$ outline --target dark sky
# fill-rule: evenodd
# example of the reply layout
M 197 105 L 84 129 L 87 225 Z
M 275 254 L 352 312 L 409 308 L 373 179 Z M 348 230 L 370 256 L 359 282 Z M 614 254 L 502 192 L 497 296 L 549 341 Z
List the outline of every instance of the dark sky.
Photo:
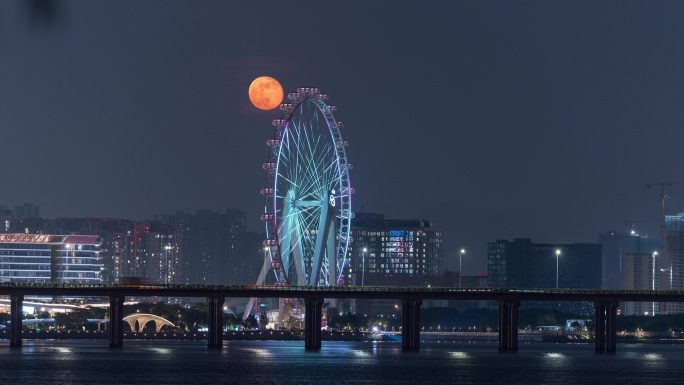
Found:
M 640 230 L 657 238 L 659 212 L 659 191 L 644 187 L 649 182 L 684 180 L 681 163 L 684 134 L 684 1 L 255 1 L 57 1 L 53 20 L 32 17 L 21 1 L 0 3 L 0 129 L 2 133 L 0 204 L 12 206 L 31 201 L 40 206 L 43 217 L 80 216 L 141 219 L 178 210 L 242 208 L 248 212 L 249 229 L 259 229 L 263 201 L 259 193 L 266 177 L 260 165 L 266 160 L 275 112 L 258 111 L 248 101 L 247 90 L 254 77 L 268 74 L 280 80 L 287 92 L 301 86 L 319 86 L 339 108 L 336 118 L 345 122 L 344 138 L 349 141 L 348 156 L 353 165 L 354 211 L 379 212 L 390 218 L 429 219 L 445 231 L 447 267 L 458 266 L 458 248 L 469 249 L 463 261 L 465 274 L 486 272 L 486 242 L 530 236 L 535 242 L 595 242 L 598 231 L 623 230 L 625 218 L 649 221 Z M 684 185 L 669 190 L 668 213 L 684 211 Z

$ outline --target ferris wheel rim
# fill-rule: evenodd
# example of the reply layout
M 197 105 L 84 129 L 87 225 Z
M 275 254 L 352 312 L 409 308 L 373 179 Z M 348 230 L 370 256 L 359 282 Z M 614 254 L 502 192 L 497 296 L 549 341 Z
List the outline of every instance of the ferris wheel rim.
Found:
M 335 155 L 332 163 L 336 177 L 333 181 L 335 187 L 330 197 L 332 204 L 339 199 L 339 205 L 335 220 L 339 227 L 335 230 L 336 234 L 334 260 L 337 269 L 334 276 L 326 278 L 329 285 L 340 284 L 345 268 L 349 239 L 351 215 L 351 191 L 349 175 L 349 168 L 345 148 L 345 143 L 342 138 L 340 130 L 340 124 L 335 119 L 331 109 L 316 93 L 310 93 L 302 97 L 295 99 L 296 104 L 290 106 L 280 119 L 274 120 L 274 124 L 278 123 L 274 139 L 285 140 L 291 133 L 294 118 L 298 111 L 301 117 L 304 107 L 315 108 L 314 115 L 318 118 L 318 113 L 322 114 L 325 120 L 322 130 L 328 130 L 325 134 L 330 142 L 329 150 Z M 266 189 L 270 189 L 270 196 L 266 194 L 264 211 L 267 216 L 273 213 L 266 222 L 266 231 L 269 244 L 268 254 L 271 259 L 273 265 L 276 260 L 274 268 L 277 283 L 288 285 L 293 283 L 283 258 L 282 241 L 279 237 L 279 231 L 285 218 L 279 217 L 278 213 L 283 214 L 285 196 L 278 190 L 281 173 L 281 167 L 286 166 L 283 160 L 284 142 L 278 142 L 278 148 L 269 152 L 269 167 L 276 168 L 271 172 L 267 172 Z M 295 194 L 291 188 L 285 193 L 289 196 Z M 316 208 L 308 209 L 296 213 L 319 210 Z M 308 274 L 318 275 L 322 271 L 312 271 Z M 301 272 L 296 275 L 301 282 Z

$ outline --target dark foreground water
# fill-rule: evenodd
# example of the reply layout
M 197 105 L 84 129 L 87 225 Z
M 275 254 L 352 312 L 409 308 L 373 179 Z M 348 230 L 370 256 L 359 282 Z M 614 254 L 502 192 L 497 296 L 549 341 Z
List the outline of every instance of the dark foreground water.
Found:
M 684 345 L 639 345 L 619 344 L 617 354 L 594 354 L 592 344 L 559 344 L 537 343 L 521 344 L 519 353 L 498 353 L 496 343 L 423 343 L 419 352 L 402 352 L 400 343 L 376 342 L 324 342 L 321 351 L 305 351 L 302 341 L 226 342 L 223 349 L 208 349 L 203 341 L 124 341 L 124 348 L 110 349 L 104 340 L 25 340 L 23 348 L 10 348 L 6 340 L 0 342 L 0 378 L 3 384 L 219 384 L 223 383 L 258 384 L 491 384 L 674 384 L 684 382 Z

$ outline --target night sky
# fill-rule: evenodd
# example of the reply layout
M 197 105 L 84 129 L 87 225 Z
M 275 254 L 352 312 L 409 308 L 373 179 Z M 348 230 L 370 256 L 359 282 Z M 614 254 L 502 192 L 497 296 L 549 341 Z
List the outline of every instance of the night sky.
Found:
M 330 103 L 338 106 L 337 119 L 344 121 L 343 137 L 349 141 L 354 212 L 377 212 L 396 219 L 430 219 L 445 232 L 445 265 L 458 267 L 458 249 L 465 246 L 464 273 L 486 272 L 486 242 L 530 236 L 536 242 L 595 242 L 599 231 L 626 230 L 624 219 L 645 220 L 639 231 L 658 238 L 659 191 L 646 188 L 645 183 L 684 180 L 681 163 L 684 140 L 684 1 L 87 1 L 51 2 L 51 9 L 29 9 L 24 2 L 0 2 L 0 128 L 2 135 L 0 205 L 38 204 L 43 217 L 111 217 L 141 219 L 181 210 L 240 208 L 248 212 L 248 228 L 261 231 L 263 169 L 277 111 L 260 111 L 251 105 L 246 94 L 252 79 L 265 74 L 279 79 L 287 92 L 301 86 L 316 86 L 330 95 Z M 668 191 L 668 214 L 684 211 L 683 184 Z

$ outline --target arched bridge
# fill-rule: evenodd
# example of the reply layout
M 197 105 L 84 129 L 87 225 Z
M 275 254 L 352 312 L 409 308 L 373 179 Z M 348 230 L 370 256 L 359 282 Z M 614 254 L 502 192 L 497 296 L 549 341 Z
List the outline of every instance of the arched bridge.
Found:
M 123 318 L 123 321 L 129 324 L 131 331 L 138 332 L 142 331 L 147 323 L 154 322 L 156 332 L 160 332 L 163 326 L 168 326 L 175 327 L 175 325 L 169 321 L 161 317 L 152 314 L 138 313 L 133 313 Z M 139 326 L 136 328 L 136 324 Z

